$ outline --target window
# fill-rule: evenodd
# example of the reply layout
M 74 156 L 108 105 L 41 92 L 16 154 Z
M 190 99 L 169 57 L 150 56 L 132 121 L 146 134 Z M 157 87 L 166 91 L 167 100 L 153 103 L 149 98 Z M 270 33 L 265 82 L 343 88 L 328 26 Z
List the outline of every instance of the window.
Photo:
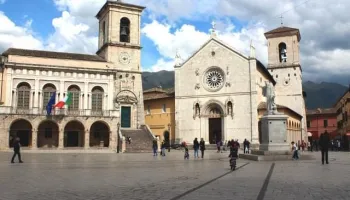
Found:
M 106 42 L 106 22 L 104 21 L 102 25 L 102 41 L 103 39 L 102 43 L 105 44 Z
M 52 128 L 45 128 L 45 138 L 47 139 L 52 138 Z
M 71 103 L 68 107 L 69 110 L 79 110 L 80 96 L 80 88 L 78 86 L 74 85 L 69 87 L 68 92 L 70 92 L 72 95 Z M 66 95 L 68 95 L 67 93 Z
M 328 120 L 324 120 L 324 127 L 328 127 Z
M 307 121 L 307 128 L 310 128 L 311 126 L 311 122 L 309 121 Z
M 146 113 L 149 115 L 151 111 L 150 108 L 150 104 L 149 106 L 148 104 Z
M 46 109 L 46 107 L 51 97 L 54 93 L 56 90 L 55 86 L 51 84 L 46 84 L 43 88 L 43 107 L 41 108 Z
M 121 17 L 120 24 L 120 42 L 124 42 L 129 43 L 130 41 L 130 20 L 128 18 L 124 17 L 122 19 Z
M 102 111 L 103 105 L 103 94 L 104 92 L 102 88 L 100 87 L 95 87 L 94 89 L 93 87 L 91 98 L 91 107 L 92 111 Z
M 162 111 L 164 114 L 166 111 L 166 104 L 163 104 Z
M 25 109 L 29 109 L 30 101 L 30 91 L 31 89 L 29 84 L 27 83 L 22 83 L 18 85 L 17 90 L 17 107 L 20 108 Z

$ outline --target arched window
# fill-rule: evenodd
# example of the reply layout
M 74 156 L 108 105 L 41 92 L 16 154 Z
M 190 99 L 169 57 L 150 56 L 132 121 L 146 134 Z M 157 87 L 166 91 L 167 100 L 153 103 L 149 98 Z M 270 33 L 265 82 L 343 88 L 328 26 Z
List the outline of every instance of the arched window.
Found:
M 43 106 L 42 108 L 46 109 L 46 107 L 51 97 L 56 90 L 55 86 L 51 84 L 46 84 L 43 88 Z
M 280 62 L 286 62 L 287 60 L 287 49 L 286 44 L 282 42 L 282 43 L 279 44 L 279 56 Z
M 105 44 L 106 42 L 106 24 L 105 20 L 102 24 L 102 41 L 103 39 L 102 43 Z
M 120 24 L 120 42 L 124 42 L 129 43 L 130 41 L 130 20 L 128 18 L 124 17 L 122 19 L 121 17 Z
M 100 87 L 95 87 L 92 89 L 91 102 L 91 107 L 92 111 L 101 111 L 103 107 L 103 96 L 104 92 L 102 88 Z
M 30 92 L 31 88 L 29 84 L 27 83 L 20 83 L 17 87 L 17 108 L 28 109 L 29 109 L 30 101 Z
M 68 93 L 69 91 L 72 95 L 71 103 L 68 107 L 69 110 L 79 110 L 80 96 L 80 88 L 78 86 L 74 85 L 68 88 Z M 68 95 L 67 93 L 66 95 Z

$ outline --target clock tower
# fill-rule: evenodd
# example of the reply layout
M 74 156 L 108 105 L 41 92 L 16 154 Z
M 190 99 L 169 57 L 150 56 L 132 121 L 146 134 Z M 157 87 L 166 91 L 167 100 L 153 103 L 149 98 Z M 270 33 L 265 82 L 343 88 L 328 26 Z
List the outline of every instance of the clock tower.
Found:
M 141 6 L 125 3 L 120 0 L 107 0 L 107 1 L 95 17 L 99 20 L 99 26 L 98 49 L 97 54 L 108 62 L 107 68 L 111 70 L 115 70 L 116 74 L 114 78 L 114 85 L 112 86 L 114 93 L 114 101 L 115 109 L 120 110 L 120 124 L 121 128 L 138 128 L 144 124 L 143 88 L 142 87 L 141 52 L 141 37 L 140 33 L 141 19 L 142 12 L 146 8 Z

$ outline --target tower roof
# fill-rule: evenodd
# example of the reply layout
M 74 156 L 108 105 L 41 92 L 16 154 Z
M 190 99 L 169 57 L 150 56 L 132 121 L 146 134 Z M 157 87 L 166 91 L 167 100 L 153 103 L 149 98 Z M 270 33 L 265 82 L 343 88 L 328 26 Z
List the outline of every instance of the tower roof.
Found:
M 107 1 L 103 6 L 98 13 L 97 12 L 96 18 L 99 18 L 106 8 L 110 6 L 117 7 L 126 8 L 140 11 L 140 12 L 144 10 L 146 7 L 141 6 L 127 3 L 125 3 L 120 0 L 107 0 Z
M 298 39 L 298 43 L 301 39 L 301 37 L 299 29 L 288 27 L 283 26 L 278 28 L 277 28 L 267 32 L 264 34 L 267 39 L 270 38 L 282 37 L 286 36 L 290 36 L 297 35 Z

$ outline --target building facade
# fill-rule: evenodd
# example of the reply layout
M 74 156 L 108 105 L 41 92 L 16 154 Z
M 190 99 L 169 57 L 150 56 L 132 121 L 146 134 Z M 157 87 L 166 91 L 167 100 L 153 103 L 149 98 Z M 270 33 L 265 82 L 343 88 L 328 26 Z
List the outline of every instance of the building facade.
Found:
M 286 28 L 288 33 L 279 34 L 286 31 L 285 27 L 278 28 L 265 34 L 269 44 L 269 66 L 267 70 L 260 61 L 256 59 L 254 46 L 250 46 L 250 56 L 244 56 L 218 39 L 213 26 L 211 37 L 202 47 L 186 60 L 182 61 L 180 56 L 176 55 L 175 74 L 175 116 L 176 120 L 175 137 L 177 141 L 184 141 L 191 143 L 195 137 L 202 138 L 208 143 L 215 143 L 221 140 L 237 139 L 242 142 L 246 138 L 253 144 L 259 144 L 259 117 L 258 108 L 259 104 L 267 101 L 262 92 L 267 81 L 275 85 L 277 103 L 301 116 L 298 123 L 300 127 L 298 132 L 302 134 L 300 138 L 308 137 L 304 133 L 306 129 L 302 124 L 305 119 L 304 100 L 301 85 L 302 81 L 300 65 L 298 59 L 299 47 L 292 53 L 294 60 L 288 61 L 278 59 L 279 52 L 274 52 L 282 42 L 285 50 L 290 45 L 299 45 L 300 35 L 297 29 Z M 287 84 L 284 75 L 290 78 Z M 278 79 L 278 73 L 283 79 Z M 295 74 L 292 78 L 290 73 Z M 294 125 L 295 129 L 299 126 Z
M 99 43 L 96 55 L 41 51 L 10 48 L 1 55 L 1 71 L 2 83 L 1 87 L 0 126 L 0 149 L 7 149 L 11 146 L 12 140 L 16 137 L 20 137 L 22 146 L 34 149 L 39 148 L 55 148 L 62 149 L 68 147 L 75 147 L 87 149 L 96 147 L 103 148 L 116 149 L 121 129 L 138 129 L 144 122 L 144 114 L 140 60 L 140 32 L 141 14 L 145 7 L 123 3 L 118 1 L 107 1 L 95 17 L 99 20 Z M 61 109 L 54 109 L 50 115 L 45 111 L 50 97 L 55 96 L 56 103 L 67 96 L 71 92 L 71 104 Z
M 145 116 L 145 122 L 150 128 L 152 132 L 155 136 L 159 137 L 161 141 L 166 141 L 171 143 L 169 144 L 174 144 L 175 140 L 175 94 L 173 88 L 169 89 L 154 88 L 144 91 L 144 100 L 145 112 L 144 110 Z
M 325 109 L 318 108 L 320 109 L 312 110 L 307 110 L 307 128 L 309 133 L 310 133 L 313 140 L 317 140 L 321 137 L 319 136 L 326 131 L 330 134 L 331 138 L 333 139 L 338 135 L 337 126 L 337 114 L 335 109 L 333 108 L 323 108 Z

